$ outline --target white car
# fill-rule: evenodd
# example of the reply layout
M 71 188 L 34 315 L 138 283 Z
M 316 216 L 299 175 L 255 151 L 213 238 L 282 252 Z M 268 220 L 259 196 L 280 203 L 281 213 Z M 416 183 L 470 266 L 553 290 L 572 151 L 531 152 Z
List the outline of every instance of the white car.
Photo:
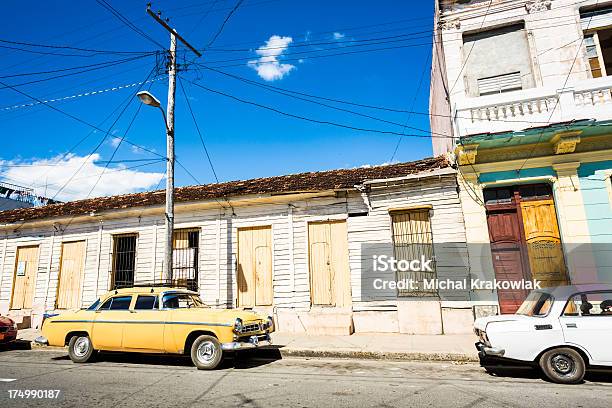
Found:
M 563 286 L 532 291 L 514 315 L 501 315 L 479 318 L 474 322 L 475 332 L 480 341 L 476 343 L 482 367 L 489 368 L 497 363 L 510 361 L 537 364 L 551 381 L 568 384 L 580 383 L 583 379 L 587 368 L 594 366 L 612 367 L 612 285 L 599 285 L 586 285 Z

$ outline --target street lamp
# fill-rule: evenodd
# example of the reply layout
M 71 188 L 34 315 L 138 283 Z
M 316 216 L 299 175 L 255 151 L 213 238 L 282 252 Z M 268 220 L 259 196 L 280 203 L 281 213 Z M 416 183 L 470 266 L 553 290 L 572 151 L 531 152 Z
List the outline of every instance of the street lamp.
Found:
M 146 105 L 158 108 L 161 108 L 161 104 L 159 100 L 153 95 L 150 92 L 146 91 L 141 91 L 137 93 L 137 95 L 141 102 L 145 104 Z
M 161 106 L 160 101 L 148 91 L 141 91 L 136 94 L 141 102 L 146 105 L 159 108 L 162 113 L 166 130 L 167 142 L 167 156 L 166 189 L 166 206 L 165 215 L 166 237 L 165 255 L 164 264 L 165 281 L 172 281 L 173 255 L 173 241 L 174 219 L 174 137 L 173 124 L 169 124 L 164 110 Z

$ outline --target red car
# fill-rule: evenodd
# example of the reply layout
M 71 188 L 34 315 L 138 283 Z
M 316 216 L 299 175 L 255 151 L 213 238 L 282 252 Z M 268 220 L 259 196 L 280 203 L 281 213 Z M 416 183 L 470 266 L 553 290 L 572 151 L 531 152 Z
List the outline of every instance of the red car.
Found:
M 12 342 L 16 340 L 17 334 L 17 324 L 13 320 L 9 318 L 4 316 L 0 316 L 0 344 Z

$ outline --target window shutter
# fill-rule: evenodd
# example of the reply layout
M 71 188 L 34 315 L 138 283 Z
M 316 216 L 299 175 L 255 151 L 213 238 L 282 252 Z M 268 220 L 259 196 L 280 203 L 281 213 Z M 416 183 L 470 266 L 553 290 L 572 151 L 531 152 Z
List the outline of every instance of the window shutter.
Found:
M 519 90 L 522 89 L 522 81 L 520 72 L 514 72 L 512 73 L 478 79 L 479 96 Z

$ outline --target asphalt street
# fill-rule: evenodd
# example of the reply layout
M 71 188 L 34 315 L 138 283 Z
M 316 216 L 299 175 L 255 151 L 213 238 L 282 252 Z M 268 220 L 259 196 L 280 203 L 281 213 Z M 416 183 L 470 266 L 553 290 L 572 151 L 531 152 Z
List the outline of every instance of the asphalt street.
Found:
M 358 360 L 310 359 L 305 358 L 275 359 L 272 352 L 262 359 L 260 354 L 242 355 L 234 359 L 226 359 L 220 368 L 214 371 L 199 371 L 191 366 L 190 359 L 132 354 L 103 354 L 97 363 L 73 364 L 64 350 L 3 348 L 0 352 L 0 407 L 146 407 L 187 407 L 196 406 L 219 407 L 491 407 L 608 407 L 612 398 L 612 375 L 605 373 L 590 375 L 584 384 L 569 386 L 553 384 L 541 379 L 538 373 L 531 370 L 506 370 L 501 377 L 489 375 L 476 364 Z M 27 390 L 59 390 L 58 398 L 26 398 Z

